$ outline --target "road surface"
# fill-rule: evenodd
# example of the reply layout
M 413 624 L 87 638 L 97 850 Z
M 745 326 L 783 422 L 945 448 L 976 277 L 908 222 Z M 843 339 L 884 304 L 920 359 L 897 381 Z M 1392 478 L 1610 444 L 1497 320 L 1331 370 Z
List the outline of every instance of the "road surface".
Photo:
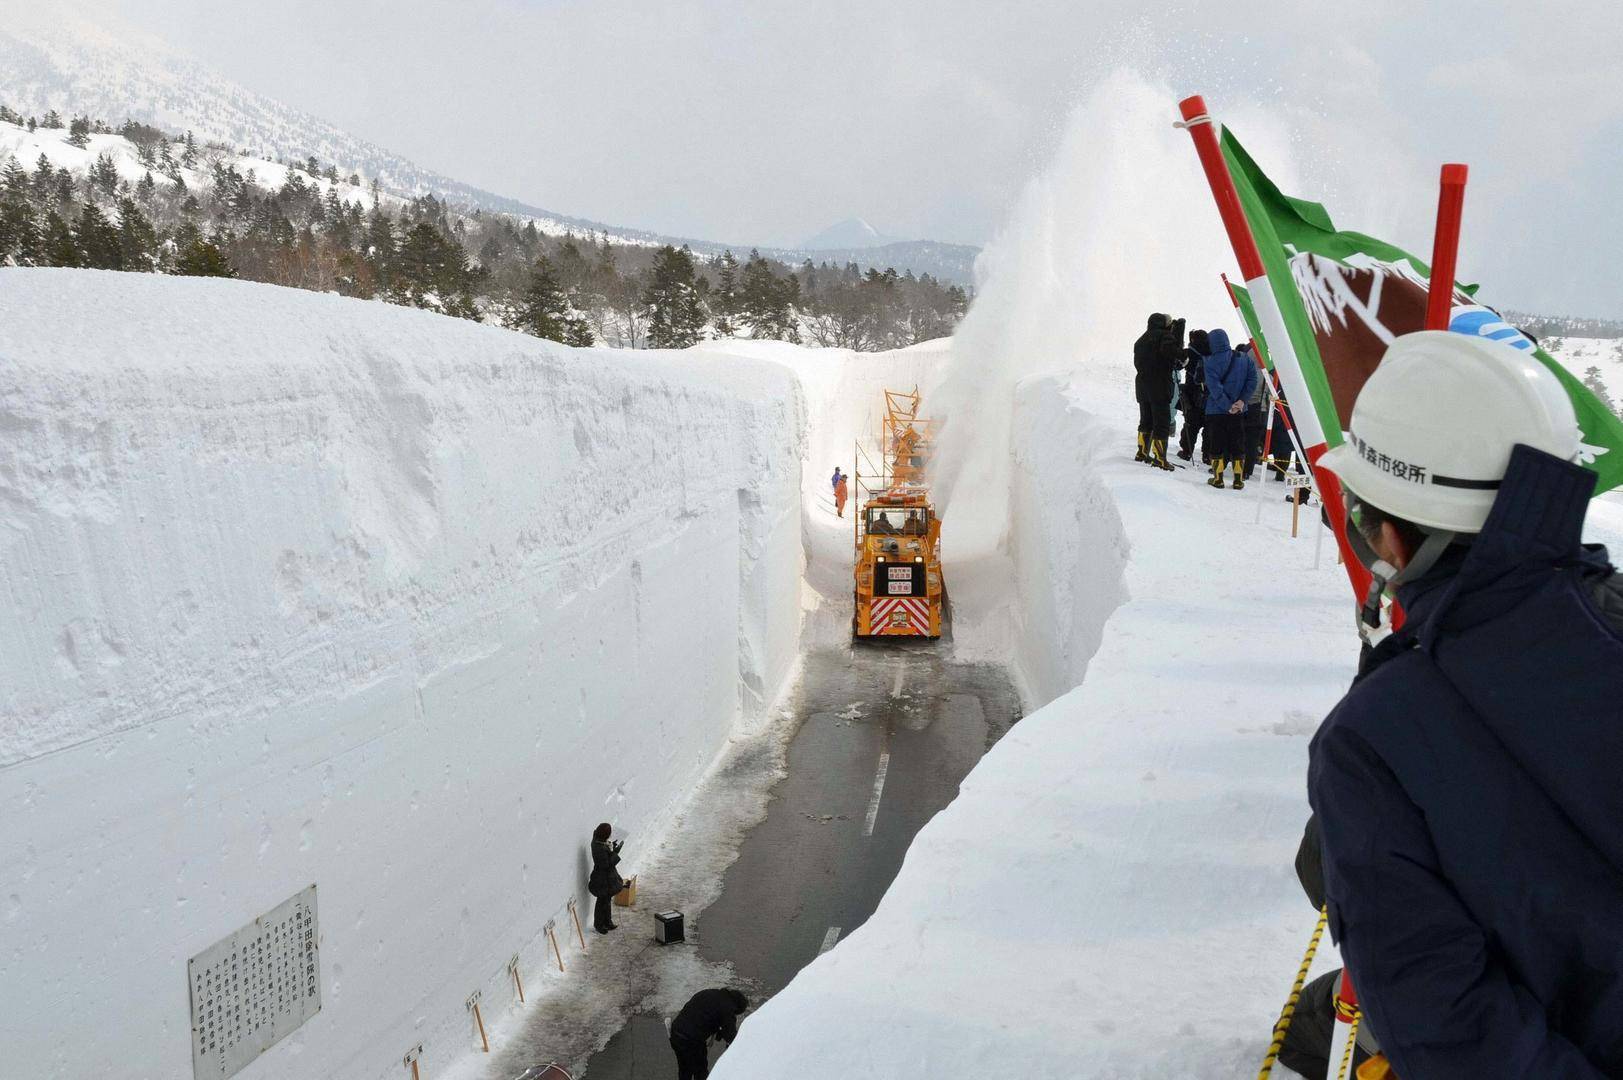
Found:
M 788 774 L 773 790 L 766 818 L 745 837 L 736 862 L 727 870 L 720 896 L 693 921 L 690 937 L 702 960 L 728 963 L 755 1002 L 782 989 L 799 969 L 867 920 L 897 872 L 917 830 L 952 800 L 963 777 L 1020 715 L 1018 696 L 1000 668 L 951 662 L 943 657 L 945 642 L 931 646 L 868 646 L 808 654 L 801 683 L 790 706 L 799 723 L 788 750 Z M 665 1016 L 640 1012 L 588 1061 L 581 1080 L 636 1080 L 674 1076 L 674 1058 L 666 1040 Z

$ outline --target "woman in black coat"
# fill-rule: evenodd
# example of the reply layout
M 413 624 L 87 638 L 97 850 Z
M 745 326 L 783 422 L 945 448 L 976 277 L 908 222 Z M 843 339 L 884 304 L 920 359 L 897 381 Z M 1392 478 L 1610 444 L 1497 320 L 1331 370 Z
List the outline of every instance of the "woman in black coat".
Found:
M 588 884 L 589 891 L 596 899 L 594 910 L 594 929 L 602 935 L 616 928 L 612 920 L 612 898 L 624 888 L 624 882 L 617 870 L 623 840 L 610 841 L 612 826 L 606 822 L 600 824 L 594 831 L 591 849 L 593 865 Z

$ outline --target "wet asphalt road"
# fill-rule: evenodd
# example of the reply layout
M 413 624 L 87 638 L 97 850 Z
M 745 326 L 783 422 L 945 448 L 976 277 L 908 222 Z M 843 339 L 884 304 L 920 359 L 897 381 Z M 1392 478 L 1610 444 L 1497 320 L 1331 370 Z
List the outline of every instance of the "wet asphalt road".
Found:
M 702 912 L 699 954 L 705 959 L 729 962 L 752 994 L 752 1007 L 784 987 L 799 969 L 867 920 L 898 871 L 909 843 L 921 827 L 952 800 L 963 777 L 1020 715 L 1019 698 L 1000 668 L 947 661 L 941 645 L 869 646 L 807 655 L 800 688 L 789 706 L 801 723 L 788 750 L 788 775 L 773 790 L 766 818 L 748 834 L 715 902 Z M 663 1018 L 647 1013 L 638 1015 L 589 1061 L 581 1080 L 639 1080 L 676 1075 Z

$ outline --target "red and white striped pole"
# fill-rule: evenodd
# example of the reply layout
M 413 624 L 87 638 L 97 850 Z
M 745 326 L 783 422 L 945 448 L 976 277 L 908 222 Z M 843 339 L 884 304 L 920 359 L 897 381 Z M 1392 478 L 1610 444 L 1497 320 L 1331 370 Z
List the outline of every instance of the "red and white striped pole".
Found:
M 1425 323 L 1425 330 L 1447 330 L 1450 322 L 1463 208 L 1464 189 L 1468 178 L 1468 165 L 1449 162 L 1441 167 L 1439 198 Z
M 1322 503 L 1338 545 L 1356 599 L 1362 603 L 1373 578 L 1355 555 L 1346 535 L 1345 506 L 1337 477 L 1317 464 L 1328 448 L 1322 426 L 1311 404 L 1312 398 L 1255 240 L 1220 148 L 1215 125 L 1202 96 L 1194 95 L 1180 102 L 1182 126 L 1189 131 L 1210 187 L 1269 348 L 1269 354 L 1289 401 L 1310 404 L 1292 414 Z

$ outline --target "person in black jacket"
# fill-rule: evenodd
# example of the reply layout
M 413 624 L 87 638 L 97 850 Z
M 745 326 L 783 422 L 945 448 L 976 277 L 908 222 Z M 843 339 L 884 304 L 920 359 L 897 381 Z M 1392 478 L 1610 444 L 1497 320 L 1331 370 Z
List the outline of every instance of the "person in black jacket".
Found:
M 700 991 L 691 997 L 673 1020 L 670 1029 L 670 1042 L 677 1059 L 679 1080 L 702 1080 L 709 1075 L 708 1041 L 715 1036 L 730 1044 L 736 1036 L 738 1019 L 748 1008 L 748 998 L 738 990 L 729 988 L 713 988 Z
M 1170 387 L 1182 355 L 1183 320 L 1171 320 L 1166 314 L 1156 313 L 1149 317 L 1146 332 L 1134 343 L 1135 394 L 1139 407 L 1138 445 L 1134 460 L 1149 463 L 1168 470 L 1173 469 L 1166 459 L 1165 446 L 1171 422 Z
M 1177 454 L 1183 461 L 1190 461 L 1194 453 L 1196 440 L 1203 428 L 1205 400 L 1204 373 L 1204 358 L 1210 352 L 1206 331 L 1197 329 L 1189 332 L 1189 344 L 1184 353 L 1183 378 L 1178 397 L 1178 409 L 1183 413 L 1184 421 Z
M 611 841 L 612 826 L 606 822 L 598 825 L 594 831 L 591 847 L 593 865 L 588 884 L 589 891 L 596 899 L 594 907 L 594 929 L 602 935 L 616 928 L 612 920 L 612 898 L 623 889 L 625 884 L 617 870 L 623 840 Z

